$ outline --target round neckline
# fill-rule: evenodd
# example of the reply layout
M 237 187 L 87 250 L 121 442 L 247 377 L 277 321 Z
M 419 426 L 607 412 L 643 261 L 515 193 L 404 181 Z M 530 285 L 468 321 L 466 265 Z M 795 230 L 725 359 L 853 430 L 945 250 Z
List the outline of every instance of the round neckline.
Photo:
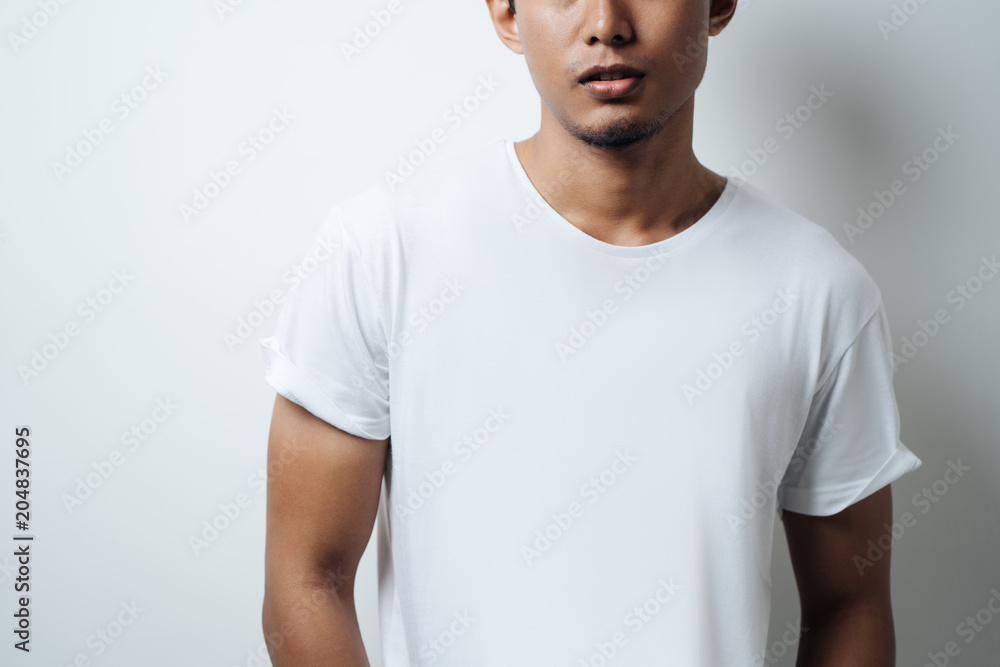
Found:
M 654 243 L 637 246 L 622 246 L 605 242 L 590 235 L 572 223 L 551 207 L 531 181 L 527 174 L 516 153 L 513 140 L 503 137 L 502 141 L 511 166 L 522 186 L 532 197 L 546 216 L 574 238 L 598 252 L 619 257 L 643 257 L 671 254 L 680 248 L 702 238 L 716 227 L 733 200 L 740 187 L 742 182 L 729 175 L 723 191 L 711 208 L 701 217 L 682 231 L 672 236 Z

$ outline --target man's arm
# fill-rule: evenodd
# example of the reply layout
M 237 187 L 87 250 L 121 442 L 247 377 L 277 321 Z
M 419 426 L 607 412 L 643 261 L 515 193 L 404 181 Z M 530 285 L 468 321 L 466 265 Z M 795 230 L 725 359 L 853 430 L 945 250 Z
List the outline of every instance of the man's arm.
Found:
M 266 499 L 265 589 L 261 622 L 274 667 L 369 667 L 356 616 L 353 597 L 353 585 L 356 568 L 371 535 L 378 506 L 388 440 L 370 440 L 351 435 L 318 418 L 279 394 L 274 405 L 268 444 L 268 485 Z
M 878 543 L 884 525 L 892 522 L 892 499 L 889 485 L 832 516 L 820 517 L 784 511 L 783 522 L 800 598 L 803 630 L 796 664 L 802 667 L 895 667 L 895 637 L 890 592 L 890 554 L 888 549 L 878 561 L 857 564 L 856 557 L 864 559 L 869 548 L 868 540 Z

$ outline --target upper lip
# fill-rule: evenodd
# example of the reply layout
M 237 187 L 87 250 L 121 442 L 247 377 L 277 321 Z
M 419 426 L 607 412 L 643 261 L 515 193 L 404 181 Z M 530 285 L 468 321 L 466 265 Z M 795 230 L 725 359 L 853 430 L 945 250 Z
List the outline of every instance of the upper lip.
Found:
M 635 68 L 622 64 L 615 64 L 611 65 L 600 65 L 592 67 L 585 71 L 578 80 L 582 83 L 593 77 L 604 74 L 622 74 L 625 78 L 632 77 L 640 77 L 644 76 L 644 72 Z

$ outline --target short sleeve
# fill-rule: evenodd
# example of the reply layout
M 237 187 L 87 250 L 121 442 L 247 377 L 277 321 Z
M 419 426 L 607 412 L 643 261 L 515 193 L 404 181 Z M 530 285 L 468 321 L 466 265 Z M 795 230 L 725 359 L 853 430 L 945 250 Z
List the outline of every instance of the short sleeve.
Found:
M 384 320 L 360 252 L 342 223 L 341 206 L 336 206 L 319 227 L 317 242 L 301 262 L 301 279 L 290 288 L 282 305 L 274 333 L 268 337 L 259 339 L 264 359 L 266 381 L 275 391 L 333 426 L 362 438 L 380 440 L 389 437 L 388 361 Z M 317 266 L 311 273 L 305 273 L 311 266 Z
M 785 509 L 808 515 L 828 516 L 839 512 L 919 467 L 922 461 L 899 440 L 900 426 L 898 409 L 893 387 L 892 342 L 887 315 L 880 300 L 878 307 L 815 392 L 803 431 L 779 487 L 777 498 L 779 517 Z

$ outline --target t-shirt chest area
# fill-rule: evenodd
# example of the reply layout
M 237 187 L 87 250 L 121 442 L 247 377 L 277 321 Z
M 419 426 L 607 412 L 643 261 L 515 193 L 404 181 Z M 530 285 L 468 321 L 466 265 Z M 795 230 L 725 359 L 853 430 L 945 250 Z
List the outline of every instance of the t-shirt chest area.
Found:
M 686 256 L 605 257 L 592 252 L 541 253 L 529 243 L 518 253 L 516 247 L 468 256 L 431 259 L 415 267 L 397 317 L 398 352 L 412 343 L 414 354 L 445 354 L 459 363 L 487 363 L 500 358 L 511 372 L 523 372 L 527 363 L 535 370 L 571 374 L 574 367 L 607 367 L 605 371 L 679 379 L 678 392 L 691 405 L 733 370 L 767 360 L 793 336 L 799 297 L 794 288 L 777 284 L 765 277 L 742 275 L 727 269 L 724 258 L 699 259 Z
M 674 452 L 712 448 L 713 457 L 743 457 L 747 440 L 765 442 L 776 416 L 777 397 L 793 390 L 800 381 L 793 324 L 799 295 L 760 278 L 733 275 L 721 260 L 703 261 L 689 257 L 603 257 L 594 253 L 536 254 L 528 243 L 518 257 L 510 246 L 504 252 L 472 253 L 410 268 L 420 273 L 405 297 L 399 320 L 411 334 L 394 357 L 393 403 L 411 405 L 414 432 L 436 431 L 444 449 L 430 457 L 454 456 L 455 434 L 475 428 L 477 415 L 485 425 L 491 410 L 512 415 L 504 432 L 518 431 L 526 439 L 544 431 L 549 439 L 590 437 L 607 442 L 644 442 L 645 447 Z M 580 447 L 571 443 L 551 446 L 570 452 Z M 470 444 L 462 454 L 479 451 Z M 434 445 L 422 442 L 421 453 Z

